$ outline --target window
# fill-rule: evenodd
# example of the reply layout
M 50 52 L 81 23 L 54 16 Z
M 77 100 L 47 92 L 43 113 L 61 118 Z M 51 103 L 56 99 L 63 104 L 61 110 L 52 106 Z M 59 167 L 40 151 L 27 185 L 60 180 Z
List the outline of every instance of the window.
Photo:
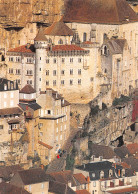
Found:
M 13 57 L 9 57 L 9 61 L 13 62 L 14 60 L 14 58 Z
M 73 75 L 73 69 L 70 69 L 70 75 Z
M 53 70 L 53 76 L 56 76 L 56 70 Z
M 107 73 L 107 70 L 106 67 L 104 73 Z
M 62 135 L 60 135 L 60 140 L 62 140 Z
M 107 55 L 107 46 L 104 46 L 104 55 Z
M 12 74 L 13 74 L 13 68 L 9 68 L 9 73 Z
M 58 133 L 58 126 L 56 132 Z
M 92 173 L 92 177 L 94 178 L 95 177 L 95 173 Z
M 58 44 L 63 44 L 63 40 L 61 38 L 58 42 Z
M 56 63 L 57 62 L 55 57 L 53 60 L 53 63 Z
M 14 103 L 13 104 L 13 100 L 10 101 L 10 106 L 12 107 Z
M 21 74 L 21 70 L 20 69 L 16 69 L 16 74 L 19 75 Z
M 29 191 L 31 191 L 31 185 L 29 185 Z
M 64 85 L 64 80 L 61 80 L 61 85 Z
M 73 63 L 73 58 L 70 58 L 70 63 Z
M 30 57 L 27 58 L 27 63 L 33 63 L 33 59 Z
M 73 85 L 73 80 L 70 80 L 70 85 Z
M 32 75 L 33 73 L 33 71 L 31 70 L 27 70 L 27 75 Z
M 53 80 L 53 86 L 56 86 L 56 80 Z
M 87 39 L 87 33 L 84 32 L 83 35 L 83 41 L 84 43 Z
M 41 61 L 41 56 L 40 59 Z
M 46 86 L 49 86 L 49 81 L 46 81 Z
M 61 70 L 61 75 L 65 75 L 65 70 Z
M 20 79 L 16 79 L 17 84 L 20 84 Z
M 46 63 L 49 64 L 49 59 L 46 59 Z
M 4 90 L 7 90 L 7 84 L 4 84 Z
M 81 85 L 81 79 L 78 79 L 78 85 Z
M 4 107 L 7 107 L 7 102 L 4 102 Z
M 39 81 L 41 81 L 41 78 L 39 78 Z
M 18 45 L 20 45 L 20 40 L 18 40 Z
M 3 125 L 0 125 L 0 130 L 2 130 L 3 129 Z
M 102 161 L 103 157 L 101 156 L 99 157 L 100 161 Z
M 48 110 L 48 114 L 51 114 L 51 110 Z
M 20 62 L 21 60 L 21 58 L 20 57 L 16 57 L 16 62 Z
M 41 188 L 44 189 L 44 183 L 42 183 Z
M 104 171 L 101 171 L 100 174 L 100 178 L 104 178 Z
M 78 58 L 78 62 L 81 63 L 82 59 L 81 61 L 81 58 Z
M 12 91 L 10 94 L 11 99 L 12 97 L 13 99 L 14 94 Z
M 27 80 L 27 84 L 31 84 L 30 85 L 32 84 L 32 80 Z
M 93 185 L 93 187 L 96 187 L 96 182 L 94 180 Z
M 65 63 L 65 58 L 62 58 L 62 63 Z
M 56 141 L 58 141 L 58 136 L 56 136 Z
M 78 75 L 81 75 L 81 69 L 78 69 Z
M 5 92 L 4 94 L 4 98 L 7 98 L 7 94 Z
M 46 75 L 49 75 L 49 70 L 46 70 Z

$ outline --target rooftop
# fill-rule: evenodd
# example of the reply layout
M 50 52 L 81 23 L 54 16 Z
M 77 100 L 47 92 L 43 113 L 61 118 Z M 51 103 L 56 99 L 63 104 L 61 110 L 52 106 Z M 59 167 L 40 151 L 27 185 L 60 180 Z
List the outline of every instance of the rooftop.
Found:
M 45 32 L 45 35 L 60 36 L 73 36 L 73 32 L 64 22 L 60 21 L 56 22 L 54 22 L 51 26 L 46 28 L 44 34 Z
M 13 185 L 12 185 L 9 183 L 2 182 L 1 184 L 0 182 L 0 194 L 20 194 L 18 193 L 25 194 L 31 194 L 29 192 L 22 188 L 17 187 Z
M 23 53 L 34 53 L 35 51 L 34 45 L 33 44 L 27 45 L 28 44 L 24 45 L 14 48 L 9 49 L 8 52 L 12 52 Z
M 52 47 L 52 51 L 86 51 L 84 49 L 76 45 L 72 45 L 74 44 L 70 45 L 56 45 Z
M 47 41 L 47 37 L 46 39 L 42 26 L 39 30 L 39 31 L 34 40 L 37 41 Z
M 22 110 L 18 107 L 12 107 L 14 108 L 10 108 L 0 109 L 0 115 L 17 115 L 22 114 Z
M 117 190 L 108 191 L 108 193 L 116 194 L 125 193 L 132 193 L 130 192 L 138 191 L 138 187 L 132 187 L 130 188 L 119 189 Z
M 20 93 L 29 94 L 36 93 L 36 91 L 30 84 L 26 84 L 20 91 Z
M 110 24 L 119 24 L 131 22 L 138 21 L 138 18 L 136 14 L 133 10 L 125 0 L 94 0 L 96 1 L 92 0 L 68 0 L 66 4 L 65 15 L 64 13 L 63 21 L 66 22 L 70 22 L 87 23 L 91 23 Z
M 77 189 L 76 194 L 89 194 L 91 193 L 84 189 L 82 190 L 78 190 Z
M 38 141 L 39 144 L 42 145 L 48 149 L 52 149 L 53 147 L 41 141 Z
M 33 168 L 35 169 L 31 168 L 33 169 L 19 171 L 17 172 L 18 176 L 17 177 L 19 176 L 24 185 L 28 185 L 33 184 L 44 182 L 48 182 L 48 179 L 49 181 L 47 174 L 46 176 L 45 171 L 40 168 Z M 14 178 L 13 176 L 14 179 L 12 180 L 15 181 L 16 173 Z

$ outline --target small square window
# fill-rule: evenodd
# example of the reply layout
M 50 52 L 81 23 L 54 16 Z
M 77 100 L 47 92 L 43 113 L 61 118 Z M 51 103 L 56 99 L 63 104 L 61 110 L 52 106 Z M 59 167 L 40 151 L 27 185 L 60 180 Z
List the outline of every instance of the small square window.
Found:
M 55 57 L 53 60 L 53 63 L 56 63 L 57 61 Z
M 73 80 L 70 80 L 70 85 L 73 85 Z

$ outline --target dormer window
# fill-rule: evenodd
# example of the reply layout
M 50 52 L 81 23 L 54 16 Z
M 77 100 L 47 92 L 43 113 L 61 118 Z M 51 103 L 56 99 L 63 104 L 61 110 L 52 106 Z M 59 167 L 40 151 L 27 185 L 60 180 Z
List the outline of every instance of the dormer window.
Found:
M 100 161 L 102 161 L 103 157 L 101 156 L 99 157 Z
M 100 173 L 100 177 L 101 179 L 104 178 L 104 171 L 101 171 Z
M 110 168 L 109 173 L 109 177 L 112 177 L 113 173 L 113 172 Z
M 7 84 L 4 84 L 4 90 L 7 90 Z

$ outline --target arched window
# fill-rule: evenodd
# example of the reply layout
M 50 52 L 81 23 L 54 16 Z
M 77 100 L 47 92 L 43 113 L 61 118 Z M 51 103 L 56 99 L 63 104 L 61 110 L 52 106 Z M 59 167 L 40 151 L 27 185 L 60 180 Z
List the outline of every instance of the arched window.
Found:
M 63 44 L 63 40 L 61 38 L 58 42 L 58 44 Z
M 84 32 L 83 35 L 83 42 L 86 42 L 87 38 L 87 33 Z
M 107 73 L 107 70 L 106 67 L 104 73 Z

